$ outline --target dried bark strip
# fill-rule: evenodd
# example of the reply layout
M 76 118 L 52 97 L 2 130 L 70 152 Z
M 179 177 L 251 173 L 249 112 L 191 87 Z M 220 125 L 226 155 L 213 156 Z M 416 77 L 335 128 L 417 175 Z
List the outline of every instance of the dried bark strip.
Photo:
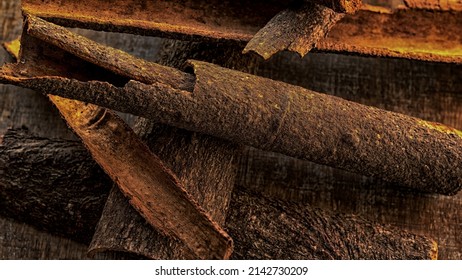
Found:
M 204 259 L 227 259 L 232 254 L 232 240 L 205 212 L 184 189 L 173 174 L 161 164 L 161 162 L 121 119 L 105 109 L 97 108 L 93 105 L 84 105 L 75 101 L 53 96 L 51 98 L 74 131 L 81 137 L 94 158 L 102 167 L 129 200 L 131 205 L 153 226 L 163 234 L 178 238 L 198 257 Z
M 404 0 L 404 2 L 405 6 L 414 9 L 436 10 L 443 11 L 462 11 L 462 1 L 458 0 Z
M 434 259 L 438 256 L 436 245 L 431 239 L 386 226 L 382 226 L 352 215 L 335 214 L 301 204 L 284 202 L 276 199 L 269 199 L 238 187 L 233 194 L 226 221 L 226 227 L 235 239 L 235 248 L 232 258 L 239 259 Z M 42 157 L 41 161 L 33 160 L 36 170 L 49 170 L 51 175 L 66 173 L 67 179 L 57 181 L 53 186 L 55 195 L 67 196 L 69 182 L 79 182 L 80 171 L 71 166 L 79 166 L 84 170 L 91 170 L 96 165 L 90 157 L 76 159 L 71 163 L 66 163 L 63 159 L 70 158 L 68 152 L 59 148 L 42 153 L 34 148 L 45 142 L 51 147 L 67 147 L 71 150 L 86 152 L 81 142 L 74 141 L 38 138 L 22 133 L 17 133 L 14 142 L 18 145 L 26 143 L 24 154 L 31 154 L 35 150 Z M 37 223 L 45 223 L 45 217 L 59 216 L 67 210 L 64 204 L 49 203 L 56 200 L 56 196 L 48 195 L 49 189 L 41 187 L 49 180 L 41 174 L 24 169 L 14 170 L 14 178 L 20 175 L 24 181 L 35 182 L 34 189 L 27 198 L 20 196 L 16 197 L 16 204 L 27 207 L 33 200 L 52 205 L 46 212 L 37 212 Z M 88 211 L 99 209 L 102 205 L 86 204 L 85 200 L 91 199 L 93 194 L 96 200 L 99 196 L 97 190 L 89 187 L 88 193 L 76 191 L 74 195 L 76 209 L 87 207 Z M 144 228 L 132 228 L 132 234 L 142 233 L 145 228 L 148 232 L 150 226 L 139 219 Z M 16 144 L 3 142 L 4 151 L 15 150 Z M 88 224 L 82 228 L 88 236 L 93 233 L 93 228 Z M 122 194 L 118 191 L 111 194 L 117 200 L 125 200 Z M 90 175 L 105 182 L 103 178 L 91 171 Z M 69 225 L 74 223 L 77 216 L 70 216 Z M 63 165 L 49 165 L 56 160 Z M 126 207 L 125 211 L 136 211 L 131 207 Z M 13 172 L 11 169 L 0 169 L 5 172 Z M 12 162 L 5 160 L 5 166 Z M 27 158 L 18 158 L 18 162 Z M 116 218 L 124 215 L 113 215 Z M 121 207 L 116 211 L 124 211 Z M 142 235 L 148 239 L 151 236 Z
M 281 51 L 286 50 L 298 53 L 302 57 L 306 55 L 311 49 L 315 47 L 318 41 L 324 38 L 337 21 L 343 17 L 343 14 L 337 13 L 331 9 L 321 5 L 308 2 L 297 3 L 289 8 L 280 12 L 261 29 L 256 34 L 248 43 L 243 52 L 246 53 L 252 51 L 260 55 L 265 59 L 269 59 L 273 55 Z
M 47 75 L 34 77 L 23 76 L 27 71 L 21 63 L 3 67 L 0 77 L 2 81 L 45 92 L 56 92 L 64 97 L 76 99 L 154 119 L 169 125 L 207 134 L 267 150 L 273 151 L 378 178 L 426 191 L 444 194 L 455 194 L 462 186 L 461 146 L 462 132 L 445 126 L 351 102 L 283 83 L 219 67 L 212 64 L 191 61 L 196 79 L 193 93 L 159 83 L 149 85 L 131 80 L 121 88 L 106 82 L 95 81 L 85 82 L 67 78 Z M 71 41 L 78 49 L 86 47 L 85 43 Z M 60 32 L 60 27 L 55 27 L 53 31 Z M 70 31 L 61 28 L 63 33 Z
M 236 156 L 240 150 L 240 146 L 221 139 L 159 124 L 154 120 L 139 118 L 134 129 L 146 143 L 152 152 L 158 156 L 168 168 L 174 172 L 187 190 L 195 199 L 220 226 L 224 226 L 237 171 L 237 163 Z M 109 197 L 89 248 L 90 252 L 99 251 L 107 252 L 118 251 L 131 252 L 145 256 L 152 259 L 188 259 L 192 258 L 190 250 L 175 240 L 161 235 L 146 224 L 136 212 L 131 209 L 126 200 L 121 199 L 121 194 L 115 188 Z M 184 44 L 172 46 L 170 45 L 161 47 L 161 51 L 181 53 L 172 60 L 161 58 L 156 59 L 164 65 L 183 64 L 186 58 L 196 51 L 189 49 L 189 44 L 184 41 Z M 240 59 L 231 59 L 229 66 L 237 66 L 247 62 Z M 216 48 L 204 48 L 213 52 Z M 235 58 L 237 54 L 230 53 Z M 236 53 L 241 53 L 240 48 Z
M 362 105 L 277 82 L 217 67 L 208 63 L 192 62 L 198 78 L 194 94 L 158 84 L 152 85 L 131 81 L 121 88 L 99 81 L 85 82 L 59 77 L 48 77 L 26 78 L 1 75 L 3 81 L 44 92 L 57 92 L 65 97 L 74 98 L 154 119 L 167 124 L 227 139 L 263 149 L 269 150 L 371 176 L 426 191 L 444 194 L 453 194 L 460 190 L 462 169 L 460 165 L 462 133 L 446 126 L 423 121 L 418 119 Z
M 281 1 L 222 1 L 218 0 L 202 1 L 118 1 L 116 6 L 113 2 L 98 0 L 84 0 L 77 3 L 52 0 L 45 3 L 39 0 L 23 0 L 23 8 L 26 12 L 66 26 L 90 28 L 99 30 L 123 32 L 190 40 L 233 40 L 247 42 L 277 14 L 289 6 L 289 2 Z M 394 11 L 374 8 L 366 5 L 354 15 L 347 15 L 333 27 L 328 38 L 321 40 L 317 46 L 318 51 L 345 52 L 363 55 L 394 57 L 431 61 L 462 63 L 462 51 L 460 27 L 462 23 L 462 17 L 457 10 L 449 13 L 407 9 Z
M 102 67 L 119 75 L 123 75 L 147 84 L 156 83 L 160 83 L 182 89 L 187 90 L 191 90 L 194 81 L 193 77 L 180 71 L 141 59 L 135 57 L 120 50 L 105 46 L 102 48 L 100 44 L 71 32 L 67 32 L 61 27 L 51 24 L 49 24 L 45 21 L 33 16 L 26 16 L 26 23 L 25 27 L 29 35 L 51 44 L 89 62 L 98 61 L 98 66 Z M 74 41 L 80 43 L 75 45 L 68 43 Z M 81 49 L 82 44 L 87 47 Z
M 85 144 L 94 158 L 117 185 L 129 200 L 131 205 L 153 226 L 163 234 L 176 237 L 188 247 L 194 255 L 200 258 L 228 259 L 232 251 L 232 240 L 207 214 L 184 189 L 172 172 L 163 166 L 159 158 L 150 152 L 148 148 L 120 118 L 110 111 L 91 104 L 87 105 L 79 101 L 49 95 L 50 100 L 58 109 L 69 125 Z M 40 65 L 45 63 L 46 57 L 39 53 L 33 53 L 37 46 L 33 45 L 36 41 L 26 34 L 22 35 L 24 49 L 21 53 L 21 59 L 24 66 L 30 74 L 40 72 Z M 55 71 L 59 71 L 59 67 L 54 67 Z

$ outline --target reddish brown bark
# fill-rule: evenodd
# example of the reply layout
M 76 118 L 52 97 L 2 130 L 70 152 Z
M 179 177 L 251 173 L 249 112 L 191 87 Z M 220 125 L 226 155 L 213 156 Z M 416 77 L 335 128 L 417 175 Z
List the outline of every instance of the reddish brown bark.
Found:
M 211 64 L 191 61 L 196 81 L 193 93 L 161 83 L 147 85 L 133 80 L 120 87 L 98 81 L 84 82 L 63 77 L 40 76 L 30 77 L 23 75 L 29 71 L 20 64 L 4 67 L 2 77 L 4 81 L 45 92 L 58 92 L 65 97 L 70 97 L 146 117 L 171 125 L 231 140 L 240 143 L 344 169 L 427 191 L 446 194 L 455 194 L 461 187 L 461 166 L 453 164 L 460 162 L 462 133 L 457 130 L 441 125 L 343 100 L 279 82 L 218 67 Z M 86 49 L 86 42 L 62 28 L 37 20 L 29 28 L 43 33 L 47 30 L 54 32 L 45 38 L 50 43 L 69 48 L 59 42 L 59 38 L 70 37 L 75 50 Z M 112 53 L 111 49 L 99 46 L 102 52 Z M 35 30 L 35 24 L 41 27 Z
M 311 207 L 305 204 L 289 202 L 284 202 L 279 199 L 272 199 L 239 187 L 233 194 L 226 221 L 226 227 L 236 241 L 232 258 L 237 259 L 429 259 L 436 258 L 437 251 L 435 242 L 428 238 L 374 223 L 353 215 L 336 214 Z M 46 212 L 36 213 L 37 222 L 44 222 L 45 217 L 59 217 L 66 211 L 66 205 L 58 203 L 57 194 L 61 198 L 66 197 L 70 182 L 79 182 L 80 169 L 71 168 L 78 165 L 83 170 L 90 170 L 96 164 L 88 157 L 67 163 L 69 157 L 67 152 L 58 147 L 63 146 L 70 150 L 85 151 L 81 143 L 74 141 L 57 141 L 49 139 L 40 139 L 22 134 L 0 147 L 4 152 L 0 153 L 0 160 L 8 166 L 12 161 L 2 155 L 14 153 L 16 145 L 24 148 L 21 154 L 30 156 L 16 159 L 16 164 L 21 165 L 28 160 L 34 161 L 36 170 L 43 170 L 51 174 L 66 173 L 67 179 L 53 182 L 54 195 L 48 195 L 49 188 L 43 188 L 48 179 L 38 172 L 30 172 L 26 169 L 13 170 L 9 169 L 1 169 L 4 173 L 22 177 L 24 181 L 35 182 L 34 191 L 29 193 L 27 199 L 17 196 L 12 199 L 15 203 L 24 207 L 32 206 L 31 202 L 40 201 L 51 206 Z M 107 215 L 117 222 L 125 222 L 125 217 L 138 217 L 131 223 L 137 227 L 121 228 L 120 235 L 114 235 L 113 227 L 102 230 L 98 233 L 103 245 L 109 244 L 113 250 L 118 249 L 112 245 L 119 243 L 106 237 L 133 239 L 131 244 L 140 250 L 136 253 L 151 257 L 177 258 L 189 256 L 151 250 L 161 248 L 159 236 L 127 203 L 120 191 L 111 193 L 110 206 L 105 209 Z M 84 203 L 91 200 L 93 191 L 97 199 L 97 189 L 90 188 L 85 192 L 74 192 L 73 197 L 73 207 L 77 210 L 87 206 L 88 212 L 102 205 Z M 43 160 L 37 161 L 31 156 L 40 143 L 48 143 L 49 150 L 45 153 L 38 153 Z M 177 246 L 177 241 L 171 240 L 162 245 Z M 91 227 L 84 227 L 88 235 L 94 231 Z M 69 216 L 69 224 L 75 221 L 75 216 Z M 126 247 L 121 247 L 120 251 L 128 251 Z M 59 228 L 63 224 L 55 224 Z M 50 165 L 53 160 L 56 164 Z
M 113 2 L 98 0 L 85 0 L 78 3 L 54 0 L 45 2 L 37 0 L 24 0 L 23 5 L 24 11 L 66 26 L 91 28 L 99 30 L 123 32 L 191 40 L 230 40 L 247 42 L 278 13 L 288 8 L 290 1 L 247 1 L 222 1 L 218 0 L 202 1 L 118 1 L 116 6 Z M 395 10 L 367 6 L 353 15 L 347 15 L 333 27 L 328 38 L 320 41 L 317 45 L 317 50 L 332 52 L 343 52 L 365 55 L 406 58 L 430 61 L 439 61 L 455 63 L 462 63 L 461 55 L 462 51 L 460 29 L 462 18 L 460 11 L 442 12 L 403 9 Z M 281 34 L 272 37 L 275 41 Z
M 298 53 L 302 57 L 306 55 L 318 42 L 326 37 L 329 31 L 337 21 L 341 19 L 344 15 L 335 12 L 331 9 L 321 5 L 308 2 L 298 3 L 279 13 L 262 28 L 255 35 L 248 43 L 243 52 L 247 53 L 251 51 L 257 53 L 265 59 L 269 59 L 273 55 L 281 51 L 286 50 Z
M 192 198 L 184 189 L 172 172 L 163 166 L 159 158 L 152 154 L 149 150 L 126 124 L 111 111 L 97 106 L 63 98 L 57 96 L 49 95 L 50 100 L 58 109 L 74 132 L 80 137 L 95 159 L 129 199 L 131 205 L 153 226 L 163 234 L 179 238 L 191 251 L 196 257 L 217 259 L 229 258 L 232 251 L 232 240 L 206 213 Z M 39 54 L 33 52 L 41 46 L 33 44 L 38 42 L 30 38 L 24 33 L 20 61 L 35 62 L 28 67 L 28 72 L 33 75 L 40 67 L 35 65 L 53 64 Z M 71 76 L 75 75 L 70 68 L 62 73 Z M 53 56 L 53 49 L 49 49 L 48 54 Z M 55 72 L 59 72 L 60 66 L 56 65 Z M 62 55 L 58 51 L 54 54 L 58 57 Z

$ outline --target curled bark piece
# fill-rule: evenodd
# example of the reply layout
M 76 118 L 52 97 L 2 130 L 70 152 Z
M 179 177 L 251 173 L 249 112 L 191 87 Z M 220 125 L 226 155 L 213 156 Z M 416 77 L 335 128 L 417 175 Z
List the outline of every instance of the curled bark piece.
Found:
M 197 257 L 207 259 L 227 259 L 232 254 L 232 240 L 205 212 L 182 187 L 175 176 L 161 164 L 160 160 L 154 155 L 149 150 L 124 122 L 104 109 L 95 109 L 93 105 L 76 104 L 76 101 L 66 99 L 55 96 L 52 99 L 68 123 L 72 124 L 72 128 L 82 139 L 94 158 L 129 199 L 131 205 L 153 226 L 162 233 L 180 239 Z
M 236 146 L 226 141 L 174 128 L 157 125 L 153 127 L 149 120 L 137 123 L 137 130 L 143 130 L 143 137 L 147 142 L 153 152 L 160 157 L 165 164 L 174 171 L 187 190 L 195 199 L 219 225 L 224 226 L 226 215 L 231 197 L 237 167 L 234 155 L 236 150 Z M 150 227 L 128 204 L 118 189 L 113 189 L 108 199 L 89 248 L 90 253 L 97 252 L 120 251 L 136 253 L 152 259 L 191 259 L 195 257 L 190 250 L 178 241 L 161 235 Z
M 22 0 L 24 12 L 29 13 L 66 26 L 90 28 L 99 30 L 125 32 L 146 35 L 160 36 L 185 40 L 202 40 L 217 41 L 230 40 L 247 42 L 278 13 L 288 8 L 290 1 L 247 0 L 231 1 L 210 0 L 206 1 L 140 1 L 136 0 L 111 2 L 100 0 L 82 0 L 77 3 L 58 0 L 49 0 L 45 2 L 38 0 Z M 366 5 L 354 15 L 347 15 L 333 27 L 327 38 L 320 40 L 316 48 L 320 51 L 350 53 L 371 56 L 395 57 L 428 61 L 434 61 L 454 63 L 462 63 L 462 50 L 460 30 L 462 17 L 458 11 L 436 13 L 431 11 L 410 9 L 387 10 Z
M 154 119 L 169 125 L 207 134 L 267 150 L 269 150 L 382 179 L 426 191 L 444 194 L 455 194 L 462 186 L 461 146 L 462 132 L 441 125 L 351 102 L 283 83 L 219 67 L 212 64 L 194 61 L 190 63 L 196 77 L 193 93 L 161 83 L 149 85 L 131 80 L 122 87 L 117 87 L 109 83 L 97 81 L 84 82 L 63 77 L 44 76 L 28 77 L 26 71 L 21 63 L 4 67 L 0 77 L 2 81 L 45 92 L 56 92 L 64 97 L 76 99 Z M 56 38 L 69 31 L 59 27 L 53 27 Z M 87 47 L 85 42 L 71 41 L 78 49 Z M 31 24 L 28 30 L 35 28 Z M 56 42 L 50 38 L 50 43 Z M 41 32 L 48 30 L 44 27 Z
M 87 105 L 79 101 L 49 95 L 50 99 L 60 112 L 74 132 L 80 137 L 91 153 L 93 157 L 129 199 L 131 205 L 153 226 L 163 234 L 180 239 L 191 251 L 196 256 L 201 258 L 228 259 L 232 251 L 232 240 L 206 213 L 192 198 L 184 189 L 170 170 L 166 169 L 158 158 L 152 154 L 149 150 L 126 124 L 112 112 L 91 104 Z M 23 39 L 26 43 L 20 58 L 29 74 L 40 73 L 40 64 L 48 65 L 53 62 L 45 60 L 46 56 L 32 52 L 38 47 L 27 34 L 23 34 Z M 82 75 L 72 73 L 72 69 L 63 72 L 69 75 Z M 55 72 L 64 71 L 58 66 L 53 68 Z M 47 51 L 52 53 L 53 49 Z M 33 62 L 37 64 L 30 65 Z
M 425 237 L 408 233 L 399 229 L 378 225 L 353 215 L 334 214 L 302 204 L 283 202 L 277 199 L 269 199 L 239 187 L 233 193 L 226 221 L 226 227 L 236 241 L 232 259 L 381 259 L 436 259 L 437 250 L 435 242 Z M 43 161 L 34 161 L 36 170 L 53 169 L 52 174 L 66 173 L 68 179 L 58 181 L 53 185 L 55 194 L 66 195 L 70 180 L 78 182 L 80 174 L 78 169 L 68 169 L 69 165 L 49 165 L 49 163 L 57 159 L 69 158 L 68 152 L 55 148 L 51 153 L 39 153 Z M 47 193 L 48 189 L 40 187 L 42 182 L 46 183 L 47 179 L 41 174 L 18 168 L 14 176 L 21 176 L 24 181 L 34 182 L 37 186 L 26 201 L 19 196 L 16 201 L 17 205 L 25 206 L 33 200 L 41 201 L 45 204 L 56 199 Z M 75 150 L 86 151 L 81 143 L 75 141 L 37 138 L 26 134 L 17 134 L 18 143 L 30 143 L 23 148 L 27 150 L 45 141 L 56 147 L 63 145 Z M 37 222 L 45 222 L 45 216 L 59 215 L 67 208 L 61 204 L 52 204 L 46 213 L 37 211 Z M 86 200 L 92 197 L 84 192 L 74 192 L 75 209 L 83 208 Z M 96 164 L 89 157 L 85 159 L 77 159 L 73 164 L 87 170 Z M 152 237 L 142 233 L 143 229 L 135 227 L 131 231 L 146 238 Z M 110 194 L 118 200 L 125 200 L 118 189 L 116 194 Z M 140 218 L 140 222 L 146 230 L 151 227 Z M 87 235 L 93 233 L 93 228 L 84 227 Z M 71 225 L 76 217 L 71 215 L 69 222 Z M 131 207 L 126 207 L 126 211 L 136 211 Z M 15 149 L 6 144 L 5 149 Z M 93 203 L 89 210 L 96 209 Z M 90 188 L 89 193 L 97 190 Z M 124 207 L 117 210 L 122 212 Z
M 426 191 L 444 194 L 453 194 L 460 190 L 462 183 L 461 148 L 462 132 L 445 126 L 355 103 L 283 83 L 219 67 L 206 63 L 191 61 L 196 77 L 194 93 L 174 89 L 169 86 L 158 84 L 148 85 L 131 80 L 123 87 L 116 87 L 108 83 L 96 81 L 86 82 L 60 77 L 14 77 L 21 71 L 13 68 L 13 74 L 4 71 L 1 77 L 3 81 L 45 92 L 56 92 L 63 96 L 78 99 L 157 120 L 167 124 L 227 139 L 263 149 L 269 150 L 371 176 Z
M 99 81 L 84 82 L 63 77 L 44 76 L 28 77 L 22 63 L 4 66 L 0 77 L 2 81 L 45 92 L 56 92 L 64 97 L 76 99 L 154 119 L 170 125 L 227 139 L 266 150 L 270 150 L 394 182 L 426 191 L 447 194 L 455 194 L 462 186 L 462 166 L 457 164 L 461 161 L 461 132 L 441 125 L 351 102 L 283 83 L 195 61 L 190 63 L 197 78 L 193 93 L 160 83 L 149 85 L 131 80 L 122 87 Z M 66 29 L 54 26 L 56 37 L 66 34 Z M 87 48 L 86 44 L 77 40 L 68 43 L 78 46 L 74 49 Z M 34 29 L 34 25 L 30 25 L 28 30 Z M 48 30 L 42 27 L 41 32 Z
M 156 123 L 156 121 L 139 118 L 134 129 L 146 143 L 152 152 L 158 156 L 166 166 L 176 174 L 187 190 L 194 198 L 220 226 L 224 226 L 226 216 L 231 197 L 237 170 L 237 163 L 236 156 L 240 150 L 240 146 L 229 142 L 225 140 Z M 114 189 L 109 197 L 89 248 L 90 252 L 97 251 L 111 252 L 116 251 L 134 252 L 152 259 L 188 259 L 192 258 L 190 250 L 175 240 L 160 235 L 145 223 L 136 212 L 131 209 L 118 190 Z M 168 60 L 163 54 L 156 59 L 164 65 L 184 64 L 186 58 L 198 52 L 208 51 L 215 52 L 216 48 L 191 49 L 189 42 L 183 42 L 179 44 L 162 44 L 160 52 L 177 53 L 182 54 Z M 235 66 L 247 64 L 247 60 L 237 59 L 237 55 L 241 56 L 241 49 L 228 52 L 228 66 Z
M 279 13 L 272 19 L 260 30 L 255 35 L 248 43 L 243 52 L 246 53 L 252 51 L 267 59 L 279 51 L 287 50 L 298 53 L 302 57 L 306 55 L 311 49 L 315 47 L 318 41 L 324 38 L 337 21 L 341 19 L 344 15 L 335 12 L 327 7 L 309 2 L 301 2 Z
M 77 34 L 67 31 L 61 27 L 52 24 L 48 24 L 39 18 L 32 16 L 26 16 L 25 27 L 28 34 L 34 37 L 66 51 L 73 55 L 89 62 L 98 61 L 98 66 L 120 75 L 128 77 L 148 84 L 157 82 L 186 90 L 191 90 L 193 82 L 193 77 L 173 68 L 164 66 L 141 59 L 135 57 L 120 50 L 104 46 Z M 80 44 L 68 44 L 73 41 Z M 85 48 L 80 47 L 85 44 Z

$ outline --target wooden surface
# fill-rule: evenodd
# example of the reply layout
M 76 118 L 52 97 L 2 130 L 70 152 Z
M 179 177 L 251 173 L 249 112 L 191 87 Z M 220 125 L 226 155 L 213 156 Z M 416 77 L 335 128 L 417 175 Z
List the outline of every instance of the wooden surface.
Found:
M 451 197 L 416 193 L 367 178 L 278 155 L 249 149 L 241 159 L 237 183 L 291 201 L 300 201 L 319 207 L 345 213 L 354 213 L 381 223 L 387 223 L 435 238 L 439 246 L 439 259 L 462 259 L 461 221 L 462 194 Z M 256 72 L 261 75 L 301 85 L 313 90 L 341 96 L 348 99 L 429 120 L 441 122 L 462 130 L 462 81 L 462 67 L 450 64 L 428 63 L 406 60 L 360 57 L 326 54 L 308 54 L 306 58 L 300 60 L 297 56 L 278 55 Z M 57 114 L 42 96 L 11 86 L 0 85 L 0 128 L 25 126 L 35 134 L 50 137 L 74 138 Z M 5 236 L 22 239 L 24 245 L 13 247 L 1 242 L 0 253 L 1 258 L 27 258 L 27 253 L 20 248 L 33 248 L 38 241 L 56 248 L 63 241 L 49 234 L 35 231 L 23 238 L 18 238 L 25 227 L 20 224 L 14 223 L 10 226 L 0 226 L 0 239 L 7 240 Z M 149 59 L 155 58 L 158 41 L 154 38 L 82 31 L 87 35 L 114 46 Z M 17 0 L 1 0 L 0 21 L 2 25 L 0 40 L 13 39 L 20 35 L 21 17 Z M 65 258 L 77 258 L 72 249 L 66 249 Z M 7 60 L 6 52 L 0 49 L 0 62 Z M 44 254 L 44 258 L 61 258 L 60 254 Z M 12 221 L 1 218 L 2 225 Z M 1 216 L 5 214 L 5 209 L 0 209 Z M 23 257 L 13 252 L 22 252 Z

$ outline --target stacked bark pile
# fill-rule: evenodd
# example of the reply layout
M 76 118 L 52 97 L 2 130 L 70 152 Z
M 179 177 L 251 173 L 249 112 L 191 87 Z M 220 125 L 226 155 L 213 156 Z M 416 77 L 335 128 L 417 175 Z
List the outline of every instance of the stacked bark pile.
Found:
M 311 50 L 413 59 L 414 63 L 433 61 L 433 65 L 460 72 L 460 34 L 450 33 L 462 25 L 459 18 L 460 8 L 450 12 L 403 8 L 378 14 L 369 5 L 361 11 L 358 1 L 241 1 L 242 3 L 222 3 L 222 1 L 120 1 L 120 5 L 107 6 L 105 1 L 87 1 L 76 3 L 28 0 L 21 2 L 25 20 L 20 41 L 11 41 L 4 46 L 18 62 L 5 64 L 0 71 L 1 82 L 35 90 L 47 96 L 79 140 L 42 138 L 14 125 L 2 131 L 1 162 L 3 178 L 1 182 L 2 211 L 55 234 L 66 236 L 89 245 L 90 257 L 127 258 L 136 256 L 156 259 L 433 259 L 437 257 L 437 243 L 456 237 L 442 229 L 442 236 L 412 228 L 412 225 L 383 225 L 384 222 L 396 223 L 383 217 L 392 217 L 395 205 L 388 205 L 388 213 L 367 219 L 344 209 L 334 209 L 321 199 L 316 202 L 316 199 L 303 200 L 303 192 L 298 192 L 297 199 L 287 200 L 288 194 L 295 189 L 278 187 L 283 182 L 296 188 L 304 188 L 311 179 L 320 199 L 332 193 L 332 187 L 345 176 L 352 187 L 351 203 L 367 203 L 360 197 L 369 191 L 358 185 L 377 185 L 377 190 L 386 190 L 403 200 L 415 200 L 417 205 L 427 201 L 443 215 L 451 209 L 440 206 L 440 200 L 452 199 L 452 206 L 461 205 L 456 195 L 462 186 L 462 131 L 434 121 L 434 118 L 406 112 L 392 112 L 314 91 L 317 89 L 303 84 L 300 73 L 286 73 L 288 68 L 298 72 L 303 59 L 280 52 L 286 49 L 303 56 Z M 65 26 L 165 37 L 152 62 L 77 34 Z M 419 18 L 415 29 L 433 27 L 433 31 L 443 29 L 442 21 L 435 20 L 450 15 L 449 24 L 444 25 L 445 32 L 435 32 L 423 38 L 409 36 L 409 30 L 396 19 Z M 384 43 L 379 47 L 373 44 L 374 36 L 367 28 L 385 18 L 391 24 L 379 29 Z M 121 112 L 139 116 L 132 128 L 114 112 Z M 459 247 L 444 257 L 458 257 Z M 453 219 L 440 226 L 454 228 Z M 248 21 L 242 20 L 242 14 L 252 14 Z M 389 193 L 378 193 L 377 197 L 390 197 Z M 458 220 L 458 211 L 448 214 Z M 274 173 L 282 168 L 286 174 Z M 287 171 L 298 173 L 292 178 Z

